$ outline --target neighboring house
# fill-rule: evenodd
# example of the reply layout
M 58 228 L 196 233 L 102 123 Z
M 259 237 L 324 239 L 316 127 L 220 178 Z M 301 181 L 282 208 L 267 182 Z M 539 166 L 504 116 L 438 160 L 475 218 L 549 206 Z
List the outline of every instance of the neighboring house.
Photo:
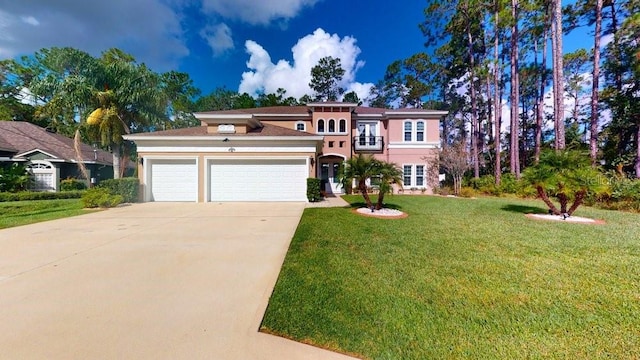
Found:
M 134 141 L 137 145 L 140 177 L 145 201 L 306 201 L 306 177 L 316 177 L 325 180 L 326 191 L 332 193 L 344 192 L 336 178 L 340 163 L 356 154 L 369 153 L 382 160 L 396 163 L 404 172 L 404 188 L 423 188 L 430 192 L 426 158 L 434 157 L 440 144 L 439 121 L 448 112 L 418 109 L 386 109 L 361 107 L 351 103 L 312 103 L 305 106 L 286 106 L 194 113 L 201 122 L 199 127 L 126 135 L 125 139 Z
M 88 169 L 89 177 L 96 182 L 113 177 L 112 157 L 110 153 L 84 144 L 80 144 L 80 158 L 76 153 L 73 139 L 49 131 L 32 123 L 15 121 L 0 121 L 0 166 L 5 166 L 15 163 L 25 164 L 33 178 L 31 189 L 37 191 L 58 191 L 60 187 L 60 180 L 68 178 L 82 178 L 77 162 L 82 161 Z

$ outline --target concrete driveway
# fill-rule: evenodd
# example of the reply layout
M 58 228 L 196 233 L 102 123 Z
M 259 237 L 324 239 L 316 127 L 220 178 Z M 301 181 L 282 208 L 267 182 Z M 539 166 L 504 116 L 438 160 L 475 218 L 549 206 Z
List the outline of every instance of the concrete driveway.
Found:
M 334 359 L 351 359 L 345 356 L 257 332 L 289 244 L 304 207 L 303 203 L 231 203 L 217 204 L 147 203 L 132 205 L 76 217 L 8 229 L 0 230 L 0 355 L 4 359 Z

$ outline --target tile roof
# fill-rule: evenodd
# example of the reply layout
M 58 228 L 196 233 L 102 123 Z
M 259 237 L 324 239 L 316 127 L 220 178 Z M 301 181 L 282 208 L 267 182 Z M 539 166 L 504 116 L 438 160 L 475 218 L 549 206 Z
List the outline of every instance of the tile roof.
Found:
M 223 136 L 227 137 L 240 136 L 271 136 L 275 137 L 280 136 L 294 136 L 299 137 L 312 136 L 316 136 L 315 134 L 291 129 L 275 125 L 267 124 L 261 124 L 264 126 L 260 128 L 251 129 L 245 134 L 229 134 L 207 133 L 207 126 L 199 126 L 187 128 L 175 129 L 153 132 L 131 134 L 137 137 L 176 136 Z
M 62 135 L 50 132 L 43 128 L 31 123 L 16 121 L 0 121 L 0 148 L 7 147 L 12 150 L 16 155 L 26 153 L 38 149 L 56 157 L 62 159 L 69 161 L 75 161 L 77 158 L 74 148 L 73 139 L 67 137 Z M 95 150 L 92 146 L 82 143 L 80 147 L 81 154 L 84 161 L 96 161 L 102 164 L 112 165 L 112 154 L 100 149 Z M 97 160 L 93 157 L 97 155 Z
M 268 107 L 252 108 L 244 109 L 228 110 L 214 111 L 200 112 L 195 114 L 211 114 L 222 115 L 229 114 L 227 115 L 242 114 L 281 114 L 294 115 L 298 114 L 302 116 L 310 114 L 310 108 L 306 106 L 274 106 L 272 107 Z

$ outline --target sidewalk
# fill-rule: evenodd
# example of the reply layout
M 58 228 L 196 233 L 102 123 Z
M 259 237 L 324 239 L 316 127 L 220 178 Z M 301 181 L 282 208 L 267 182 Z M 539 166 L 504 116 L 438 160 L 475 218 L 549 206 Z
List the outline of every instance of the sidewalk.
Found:
M 321 201 L 317 202 L 311 202 L 306 204 L 306 208 L 325 207 L 348 207 L 351 205 L 348 203 L 339 196 L 333 195 L 329 195 Z

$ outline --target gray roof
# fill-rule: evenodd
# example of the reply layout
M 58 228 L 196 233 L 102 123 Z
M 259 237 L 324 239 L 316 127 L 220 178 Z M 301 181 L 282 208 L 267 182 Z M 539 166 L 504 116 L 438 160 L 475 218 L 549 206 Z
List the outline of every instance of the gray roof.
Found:
M 59 134 L 50 132 L 43 128 L 32 123 L 16 121 L 0 121 L 0 150 L 13 153 L 13 158 L 20 159 L 16 155 L 26 154 L 37 150 L 49 154 L 54 158 L 71 162 L 77 162 L 78 158 L 75 151 L 73 139 L 67 137 Z M 80 146 L 80 153 L 82 161 L 91 162 L 95 162 L 108 165 L 112 165 L 112 154 L 100 149 L 95 149 L 91 146 L 83 143 Z

